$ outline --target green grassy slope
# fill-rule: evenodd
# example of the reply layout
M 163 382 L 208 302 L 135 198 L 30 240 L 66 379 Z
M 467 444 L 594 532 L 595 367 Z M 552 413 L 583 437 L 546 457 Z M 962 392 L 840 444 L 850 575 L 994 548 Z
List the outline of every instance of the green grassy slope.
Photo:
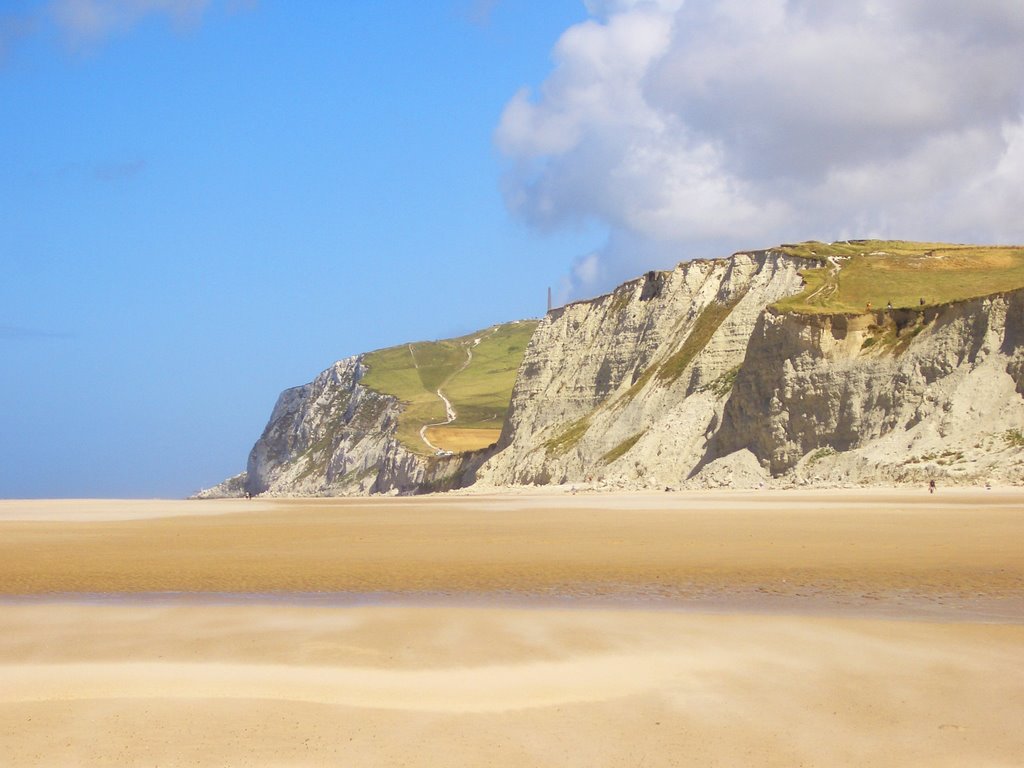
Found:
M 482 341 L 472 348 L 473 356 L 469 365 L 450 379 L 444 387 L 445 394 L 452 401 L 458 416 L 452 427 L 500 429 L 504 421 L 516 375 L 526 347 L 538 323 L 531 321 L 504 325 L 474 336 Z
M 856 240 L 830 244 L 811 242 L 780 246 L 788 254 L 821 261 L 823 266 L 802 271 L 807 286 L 801 293 L 778 302 L 775 307 L 781 311 L 807 313 L 862 312 L 868 309 L 883 309 L 890 301 L 894 308 L 919 307 L 923 298 L 925 305 L 935 305 L 1024 288 L 1024 248 L 1008 246 L 976 246 L 902 241 Z
M 418 434 L 423 425 L 445 421 L 445 408 L 435 391 L 441 387 L 457 412 L 459 418 L 450 426 L 465 429 L 500 430 L 508 410 L 513 383 L 527 345 L 537 325 L 537 321 L 523 321 L 495 326 L 459 338 L 402 345 L 369 353 L 363 359 L 369 371 L 362 381 L 363 386 L 397 397 L 405 406 L 399 421 L 398 438 L 407 447 L 419 453 L 430 453 Z M 430 436 L 434 443 L 445 449 L 443 430 L 433 430 Z M 468 349 L 472 349 L 472 361 L 466 366 Z

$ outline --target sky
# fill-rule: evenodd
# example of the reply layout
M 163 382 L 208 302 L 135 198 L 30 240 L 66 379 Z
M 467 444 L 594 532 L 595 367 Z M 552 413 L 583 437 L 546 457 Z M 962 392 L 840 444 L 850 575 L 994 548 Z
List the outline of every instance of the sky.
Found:
M 0 397 L 5 429 L 0 445 L 0 497 L 182 497 L 241 471 L 280 390 L 307 382 L 336 359 L 402 342 L 455 336 L 498 322 L 543 314 L 549 285 L 560 300 L 597 295 L 648 269 L 790 241 L 874 236 L 984 243 L 1024 243 L 1024 5 L 1017 0 L 406 0 L 295 3 L 279 0 L 0 0 Z

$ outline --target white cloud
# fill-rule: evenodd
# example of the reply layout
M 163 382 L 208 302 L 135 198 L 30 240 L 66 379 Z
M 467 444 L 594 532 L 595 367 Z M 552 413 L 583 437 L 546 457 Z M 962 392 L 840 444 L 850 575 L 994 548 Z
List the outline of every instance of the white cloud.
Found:
M 593 18 L 566 31 L 554 49 L 555 69 L 534 94 L 524 88 L 509 101 L 495 136 L 509 163 L 505 186 L 509 206 L 538 227 L 553 228 L 590 218 L 604 222 L 612 233 L 608 247 L 572 278 L 579 292 L 607 288 L 599 280 L 617 275 L 594 260 L 623 265 L 622 243 L 636 249 L 634 272 L 656 265 L 639 260 L 660 252 L 667 261 L 794 239 L 881 235 L 1006 242 L 1024 240 L 1024 218 L 1020 214 L 1024 183 L 1024 14 L 1020 0 L 788 0 L 586 1 Z

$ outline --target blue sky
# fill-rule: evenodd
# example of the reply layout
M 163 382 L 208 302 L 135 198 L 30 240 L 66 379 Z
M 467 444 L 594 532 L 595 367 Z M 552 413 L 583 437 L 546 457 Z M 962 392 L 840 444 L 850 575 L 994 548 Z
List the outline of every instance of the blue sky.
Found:
M 196 18 L 150 12 L 96 36 L 59 28 L 39 2 L 18 4 L 35 29 L 10 42 L 0 70 L 0 215 L 0 341 L 6 438 L 0 442 L 0 496 L 182 496 L 241 470 L 280 390 L 307 381 L 337 358 L 408 340 L 449 336 L 500 321 L 542 314 L 547 290 L 595 233 L 581 230 L 542 236 L 513 218 L 503 205 L 492 135 L 509 94 L 545 73 L 551 46 L 563 29 L 586 14 L 578 2 L 504 3 L 492 11 L 458 2 L 264 3 L 243 8 L 213 2 Z
M 306 382 L 337 358 L 406 341 L 453 336 L 496 322 L 542 314 L 549 284 L 561 298 L 595 295 L 646 269 L 793 240 L 876 236 L 991 243 L 1024 243 L 1024 7 L 1018 0 L 759 0 L 471 0 L 285 3 L 280 0 L 0 0 L 0 384 L 5 430 L 0 445 L 0 496 L 184 496 L 240 470 L 281 389 Z

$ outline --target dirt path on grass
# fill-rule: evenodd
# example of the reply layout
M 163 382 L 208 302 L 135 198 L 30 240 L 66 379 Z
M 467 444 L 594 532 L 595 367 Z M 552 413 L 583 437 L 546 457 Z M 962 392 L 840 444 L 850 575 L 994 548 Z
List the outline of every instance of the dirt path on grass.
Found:
M 437 396 L 441 399 L 445 406 L 446 412 L 446 419 L 445 421 L 426 424 L 422 426 L 419 433 L 421 439 L 428 448 L 436 453 L 443 453 L 444 451 L 429 440 L 426 435 L 426 431 L 430 428 L 440 426 L 445 426 L 454 422 L 457 417 L 457 413 L 451 403 L 443 393 L 439 387 L 436 391 Z
M 808 304 L 812 302 L 819 304 L 823 304 L 828 300 L 832 299 L 838 292 L 838 282 L 841 265 L 834 257 L 830 256 L 826 259 L 830 266 L 828 275 L 823 282 L 821 286 L 807 296 L 805 300 Z
M 427 430 L 433 427 L 446 426 L 454 422 L 457 418 L 457 413 L 451 402 L 444 394 L 441 388 L 456 376 L 464 371 L 472 362 L 473 356 L 472 352 L 473 348 L 480 344 L 484 337 L 482 336 L 474 339 L 472 343 L 465 346 L 467 358 L 463 365 L 445 379 L 436 391 L 437 396 L 441 399 L 445 407 L 446 415 L 445 421 L 422 425 L 419 433 L 421 439 L 428 448 L 435 453 L 444 453 L 445 451 L 432 443 L 426 436 Z M 491 334 L 497 332 L 497 328 L 491 330 Z

